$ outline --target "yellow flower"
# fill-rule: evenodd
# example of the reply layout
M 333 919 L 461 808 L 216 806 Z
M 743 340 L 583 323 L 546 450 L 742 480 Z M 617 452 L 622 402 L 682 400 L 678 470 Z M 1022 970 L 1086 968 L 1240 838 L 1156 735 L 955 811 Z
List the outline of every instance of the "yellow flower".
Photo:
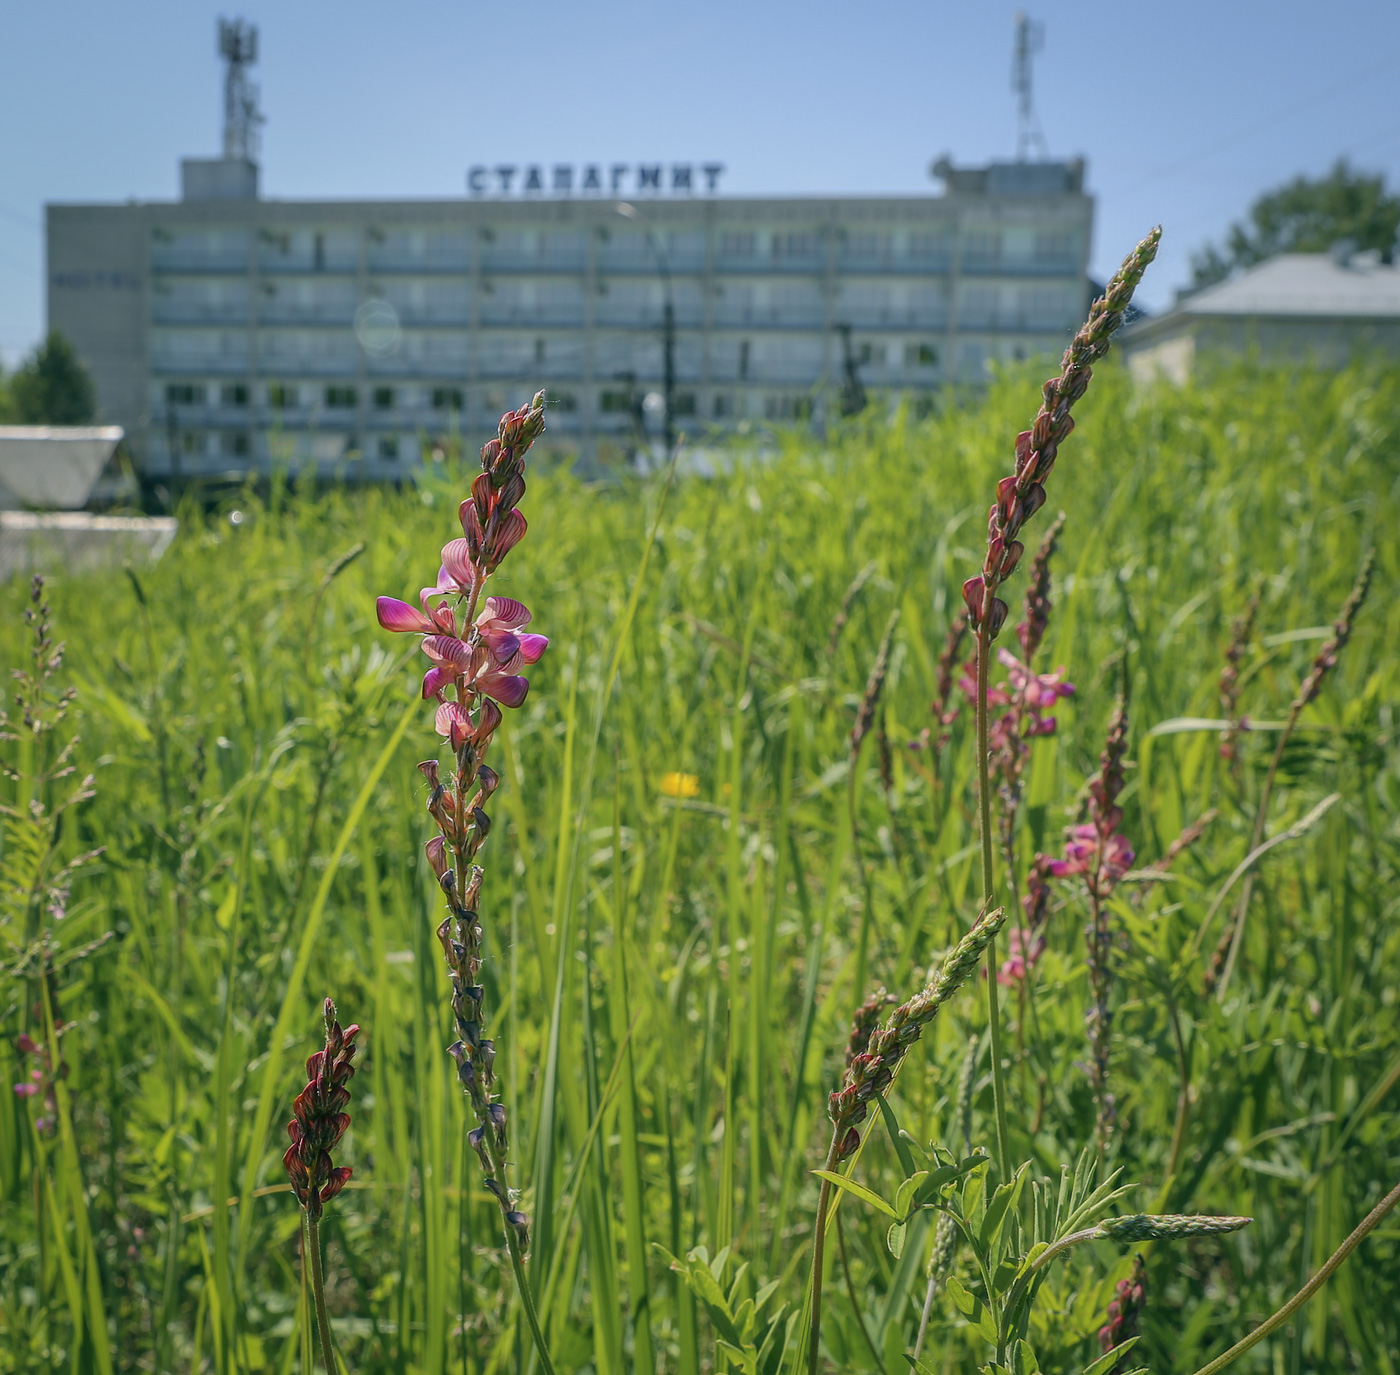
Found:
M 693 798 L 699 795 L 700 787 L 698 776 L 688 773 L 668 772 L 662 775 L 659 786 L 661 793 L 667 796 L 679 798 Z

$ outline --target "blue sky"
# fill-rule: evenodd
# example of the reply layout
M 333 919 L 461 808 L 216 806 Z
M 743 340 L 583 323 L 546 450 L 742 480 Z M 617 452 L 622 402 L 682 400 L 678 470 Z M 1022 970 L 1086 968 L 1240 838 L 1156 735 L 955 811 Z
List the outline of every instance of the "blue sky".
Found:
M 946 150 L 961 164 L 1014 153 L 1016 122 L 1009 78 L 1014 4 L 717 0 L 681 5 L 634 1 L 486 6 L 403 0 L 393 6 L 356 0 L 241 0 L 241 9 L 193 0 L 8 4 L 0 26 L 0 356 L 9 368 L 43 330 L 42 209 L 44 202 L 172 198 L 180 156 L 215 154 L 220 132 L 220 68 L 213 44 L 217 15 L 241 13 L 261 27 L 265 194 L 284 198 L 458 196 L 471 163 L 724 161 L 727 193 L 926 192 L 928 162 Z M 1320 174 L 1342 153 L 1400 185 L 1400 6 L 1393 0 L 1336 0 L 1330 5 L 1189 0 L 1150 5 L 1026 0 L 1047 35 L 1035 68 L 1037 105 L 1053 156 L 1084 155 L 1097 208 L 1092 266 L 1101 277 L 1151 224 L 1165 224 L 1164 250 L 1142 293 L 1148 307 L 1163 307 L 1188 276 L 1189 253 L 1225 230 L 1257 193 L 1299 173 Z

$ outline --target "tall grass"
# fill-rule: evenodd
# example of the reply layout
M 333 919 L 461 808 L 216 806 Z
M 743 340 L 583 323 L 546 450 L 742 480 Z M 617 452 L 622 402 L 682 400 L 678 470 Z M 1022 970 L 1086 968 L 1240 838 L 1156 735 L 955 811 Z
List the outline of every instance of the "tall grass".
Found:
M 716 478 L 584 487 L 561 471 L 531 478 L 530 535 L 497 577 L 557 638 L 500 737 L 487 1002 L 504 1048 L 514 1155 L 535 1231 L 529 1278 L 558 1368 L 683 1372 L 726 1368 L 724 1310 L 699 1301 L 666 1259 L 704 1246 L 722 1302 L 761 1335 L 800 1307 L 831 1087 L 853 1013 L 878 983 L 907 996 L 975 917 L 980 896 L 969 712 L 926 777 L 916 752 L 961 583 L 981 562 L 986 503 L 1039 378 L 1007 376 L 975 408 L 851 424 L 822 443 L 798 436 Z M 0 1095 L 0 1370 L 290 1371 L 302 1361 L 297 1211 L 284 1196 L 278 1129 L 327 991 L 364 1026 L 354 1125 L 339 1151 L 355 1176 L 322 1223 L 335 1342 L 355 1372 L 528 1372 L 534 1364 L 491 1199 L 470 1157 L 453 1067 L 421 782 L 411 764 L 433 750 L 411 659 L 374 626 L 374 594 L 407 586 L 448 529 L 468 475 L 444 473 L 402 491 L 241 494 L 242 523 L 187 507 L 181 537 L 158 568 L 49 587 L 96 797 L 66 816 L 64 854 L 106 846 L 55 928 L 64 951 L 116 934 L 60 975 L 63 1122 L 38 1130 L 39 1100 Z M 1113 1163 L 1144 1182 L 1142 1209 L 1251 1215 L 1248 1231 L 1147 1250 L 1148 1302 L 1138 1357 L 1156 1372 L 1196 1370 L 1291 1296 L 1400 1176 L 1398 822 L 1400 373 L 1228 373 L 1183 390 L 1135 391 L 1111 364 L 1097 377 L 1054 493 L 1066 510 L 1043 662 L 1073 667 L 1056 735 L 1035 742 L 1016 841 L 1019 878 L 1077 816 L 1120 686 L 1133 700 L 1124 824 L 1145 866 L 1208 807 L 1221 814 L 1161 883 L 1120 888 L 1112 1076 L 1118 1107 Z M 1010 1154 L 1054 1168 L 1095 1132 L 1083 1023 L 1090 996 L 1078 912 L 1061 910 L 1022 1004 L 1004 1001 Z M 1393 1220 L 1236 1369 L 1393 1371 L 1400 1363 L 1400 1262 Z M 839 1214 L 847 1273 L 828 1285 L 823 1338 L 837 1368 L 901 1371 L 919 1325 L 933 1227 L 915 1227 L 896 1261 L 877 1213 L 846 1206 Z M 1376 580 L 1349 647 L 1279 759 L 1265 834 L 1282 832 L 1335 792 L 1342 799 L 1263 858 L 1227 997 L 1205 996 L 1200 974 L 1234 898 L 1201 930 L 1220 889 L 1247 853 L 1262 779 L 1301 678 L 1371 546 Z M 960 1140 L 956 1091 L 969 1038 L 987 1031 L 981 999 L 964 994 L 908 1058 L 892 1106 L 919 1142 Z M 1091 1245 L 1052 1276 L 1037 1311 L 1035 1342 L 1046 1372 L 1083 1369 L 1130 1253 Z M 32 980 L 11 976 L 10 927 L 0 928 L 0 1072 L 8 1085 L 30 1073 L 17 1036 L 45 1037 Z M 1218 684 L 1232 624 L 1258 585 L 1263 595 L 1239 676 L 1241 770 L 1219 758 Z M 981 1341 L 954 1302 L 935 1297 L 923 1354 L 936 1370 L 975 1370 Z M 880 703 L 891 778 L 870 743 L 851 761 L 850 734 L 883 633 L 898 611 Z M 859 1178 L 888 1195 L 905 1170 L 887 1135 L 871 1130 Z M 18 582 L 1 593 L 0 656 L 15 667 L 27 652 Z M 994 1139 L 986 1058 L 972 1075 L 973 1140 Z M 839 632 L 832 625 L 858 573 L 874 562 Z

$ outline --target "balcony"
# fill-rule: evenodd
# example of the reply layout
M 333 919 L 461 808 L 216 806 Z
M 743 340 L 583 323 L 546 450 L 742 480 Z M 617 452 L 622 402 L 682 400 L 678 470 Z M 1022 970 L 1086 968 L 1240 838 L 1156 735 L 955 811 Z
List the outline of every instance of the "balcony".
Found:
M 250 262 L 251 236 L 246 230 L 171 230 L 158 228 L 151 233 L 150 262 L 153 271 L 246 273 Z
M 241 301 L 214 302 L 162 297 L 158 295 L 152 301 L 151 320 L 153 324 L 236 325 L 248 323 L 248 302 L 246 298 Z
M 265 298 L 260 305 L 258 312 L 258 324 L 262 326 L 313 326 L 348 327 L 354 323 L 355 309 L 354 304 L 306 304 L 295 302 L 283 302 Z

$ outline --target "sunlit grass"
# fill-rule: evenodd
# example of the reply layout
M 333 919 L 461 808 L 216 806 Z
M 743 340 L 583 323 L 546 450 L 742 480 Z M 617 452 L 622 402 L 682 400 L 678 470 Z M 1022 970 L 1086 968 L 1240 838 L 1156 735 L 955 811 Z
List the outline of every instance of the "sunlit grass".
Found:
M 661 1254 L 727 1246 L 799 1308 L 826 1117 L 852 1012 L 877 983 L 906 998 L 976 913 L 979 888 L 968 723 L 958 722 L 934 784 L 907 746 L 927 724 L 938 653 L 963 580 L 980 565 L 988 498 L 1035 406 L 1037 377 L 1003 379 L 976 408 L 786 440 L 780 453 L 714 478 L 584 487 L 562 472 L 531 471 L 528 536 L 498 576 L 553 641 L 492 759 L 504 774 L 481 912 L 516 1160 L 536 1238 L 529 1272 L 560 1370 L 714 1370 L 709 1326 Z M 530 1363 L 495 1211 L 465 1141 L 469 1119 L 442 1047 L 451 1040 L 418 760 L 436 750 L 413 655 L 374 624 L 375 594 L 414 598 L 452 526 L 470 472 L 407 489 L 238 497 L 243 523 L 187 507 L 179 540 L 157 568 L 50 584 L 67 682 L 78 688 L 79 767 L 96 772 L 97 797 L 69 816 L 64 852 L 107 847 L 58 927 L 64 950 L 117 933 L 59 978 L 73 1138 L 34 1132 L 35 1102 L 0 1094 L 0 1370 L 105 1369 L 92 1323 L 105 1323 L 115 1370 L 290 1370 L 299 1362 L 298 1214 L 280 1172 L 284 1121 L 327 994 L 364 1030 L 352 1129 L 339 1152 L 356 1174 L 323 1222 L 336 1339 L 355 1372 L 526 1370 Z M 1114 899 L 1121 951 L 1112 1071 L 1122 1125 L 1113 1162 L 1145 1185 L 1134 1207 L 1253 1215 L 1253 1228 L 1207 1244 L 1147 1247 L 1150 1299 L 1140 1359 L 1155 1371 L 1193 1370 L 1289 1296 L 1400 1174 L 1397 888 L 1400 374 L 1230 374 L 1188 389 L 1139 392 L 1105 366 L 1056 468 L 1051 504 L 1067 511 L 1042 666 L 1065 665 L 1078 690 L 1034 752 L 1019 841 L 1020 873 L 1076 819 L 1120 685 L 1130 688 L 1132 731 L 1123 828 L 1146 865 L 1209 806 L 1221 816 L 1142 903 Z M 1005 1000 L 1012 1150 L 1054 1172 L 1095 1134 L 1085 1038 L 1084 910 L 1054 912 L 1030 1001 Z M 1269 833 L 1342 794 L 1311 831 L 1264 861 L 1232 996 L 1217 1006 L 1184 953 L 1248 842 L 1260 777 L 1299 681 L 1371 545 L 1378 575 L 1351 646 L 1283 758 Z M 1383 1370 L 1400 1361 L 1400 1260 L 1392 1221 L 1297 1320 L 1240 1369 Z M 909 1265 L 891 1260 L 878 1214 L 842 1208 L 854 1289 L 892 1375 L 917 1328 L 931 1225 Z M 967 1037 L 985 1029 L 981 998 L 969 988 L 909 1055 L 894 1096 L 900 1119 L 920 1140 L 948 1138 Z M 1041 1303 L 1045 1370 L 1082 1370 L 1129 1252 L 1103 1245 L 1059 1271 Z M 1215 717 L 1229 624 L 1262 582 L 1256 639 L 1243 667 L 1243 783 L 1221 766 L 1218 732 L 1163 724 Z M 883 630 L 900 610 L 883 698 L 893 784 L 886 793 L 872 734 L 848 790 L 848 734 Z M 830 1282 L 824 1337 L 838 1367 L 875 1368 L 843 1281 Z M 929 1329 L 937 1369 L 972 1371 L 980 1349 L 953 1304 L 940 1300 Z M 35 985 L 0 981 L 3 1083 L 29 1072 L 15 1048 Z M 1 592 L 3 663 L 26 653 L 19 582 Z M 859 1177 L 879 1189 L 903 1177 L 887 1139 L 872 1131 Z M 1189 1072 L 1179 1170 L 1166 1180 L 1181 1083 L 1175 1008 Z M 991 1145 L 986 1055 L 974 1089 L 974 1140 Z M 874 561 L 830 657 L 832 624 L 853 578 Z M 868 975 L 856 980 L 864 869 L 869 886 Z

